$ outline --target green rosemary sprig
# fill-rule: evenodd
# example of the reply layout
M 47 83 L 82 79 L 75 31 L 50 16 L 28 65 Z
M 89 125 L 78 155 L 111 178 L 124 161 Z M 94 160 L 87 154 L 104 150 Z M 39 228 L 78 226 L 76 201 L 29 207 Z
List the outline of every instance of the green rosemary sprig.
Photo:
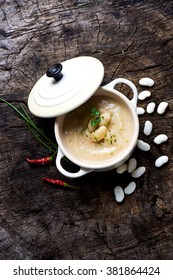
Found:
M 57 144 L 56 144 L 41 131 L 36 125 L 30 117 L 26 111 L 23 106 L 21 106 L 22 112 L 13 105 L 7 101 L 1 98 L 0 97 L 0 102 L 2 102 L 9 106 L 16 112 L 17 112 L 20 117 L 21 118 L 23 119 L 31 132 L 39 142 L 40 142 L 51 151 L 55 153 L 57 150 Z M 42 137 L 44 140 L 44 141 L 40 138 Z M 38 136 L 39 135 L 41 136 Z

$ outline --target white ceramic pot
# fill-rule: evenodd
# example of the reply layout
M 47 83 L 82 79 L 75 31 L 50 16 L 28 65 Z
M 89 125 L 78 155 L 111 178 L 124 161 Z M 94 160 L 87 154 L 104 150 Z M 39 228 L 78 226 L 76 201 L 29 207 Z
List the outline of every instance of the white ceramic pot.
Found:
M 77 157 L 67 150 L 63 142 L 62 131 L 63 123 L 65 118 L 68 113 L 60 116 L 56 118 L 55 125 L 55 136 L 59 147 L 57 156 L 56 160 L 56 164 L 57 168 L 63 175 L 71 178 L 75 178 L 80 177 L 93 171 L 99 172 L 106 171 L 116 168 L 125 162 L 131 155 L 136 145 L 138 137 L 139 129 L 139 124 L 138 117 L 136 111 L 137 102 L 138 94 L 137 90 L 134 84 L 130 81 L 126 79 L 122 78 L 118 78 L 103 87 L 99 87 L 94 94 L 95 95 L 110 97 L 113 99 L 118 99 L 125 104 L 129 111 L 132 117 L 133 125 L 133 135 L 127 148 L 122 153 L 118 154 L 109 160 L 105 161 L 101 161 L 96 163 L 91 161 L 84 161 Z M 65 156 L 71 161 L 80 167 L 79 171 L 75 173 L 65 170 L 61 163 L 61 159 Z M 115 85 L 119 84 L 123 83 L 129 86 L 132 90 L 133 94 L 133 98 L 130 100 L 123 94 L 115 89 L 114 90 Z
M 39 117 L 45 118 L 56 117 L 55 126 L 55 135 L 58 145 L 58 151 L 56 161 L 56 165 L 59 171 L 64 175 L 68 177 L 75 178 L 82 176 L 93 171 L 105 171 L 113 169 L 119 166 L 129 158 L 133 151 L 136 145 L 139 131 L 139 124 L 136 110 L 138 95 L 137 89 L 131 81 L 121 78 L 116 79 L 110 83 L 103 87 L 100 87 L 104 74 L 104 68 L 102 63 L 96 58 L 85 56 L 68 59 L 60 64 L 58 63 L 50 67 L 46 73 L 39 79 L 30 92 L 28 100 L 28 107 L 33 114 Z M 90 99 L 93 95 L 106 96 L 116 100 L 118 99 L 124 103 L 130 114 L 132 121 L 132 128 L 133 134 L 125 150 L 108 160 L 102 160 L 95 162 L 90 160 L 84 161 L 73 155 L 73 153 L 66 149 L 63 140 L 62 131 L 63 123 L 68 113 L 76 109 Z M 65 156 L 80 167 L 79 171 L 75 173 L 71 173 L 64 169 L 61 163 L 61 159 Z M 131 89 L 133 93 L 133 98 L 130 100 L 124 95 L 115 89 L 114 88 L 116 85 L 121 83 L 128 85 Z

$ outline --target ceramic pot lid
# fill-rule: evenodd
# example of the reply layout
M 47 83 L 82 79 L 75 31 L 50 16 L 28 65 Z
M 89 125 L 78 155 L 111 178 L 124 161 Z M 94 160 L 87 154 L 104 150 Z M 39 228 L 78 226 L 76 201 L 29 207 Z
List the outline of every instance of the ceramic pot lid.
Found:
M 83 56 L 77 57 L 52 66 L 48 69 L 47 73 L 42 76 L 34 86 L 29 94 L 28 103 L 29 110 L 36 116 L 45 118 L 50 117 L 55 117 L 71 111 L 86 102 L 94 93 L 100 85 L 102 81 L 104 73 L 104 69 L 102 63 L 97 59 L 92 57 Z

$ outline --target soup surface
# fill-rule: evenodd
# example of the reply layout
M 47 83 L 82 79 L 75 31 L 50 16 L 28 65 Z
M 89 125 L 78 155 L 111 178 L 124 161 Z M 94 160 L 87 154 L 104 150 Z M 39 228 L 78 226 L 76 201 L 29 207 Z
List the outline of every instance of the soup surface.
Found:
M 96 162 L 109 160 L 124 151 L 128 146 L 132 137 L 134 129 L 133 128 L 133 123 L 131 114 L 125 103 L 117 98 L 117 101 L 111 98 L 106 96 L 99 96 L 96 95 L 91 98 L 84 104 L 66 115 L 63 124 L 62 129 L 62 133 L 63 141 L 65 149 L 67 149 L 69 153 L 84 161 L 89 161 Z M 104 124 L 104 129 L 101 129 L 101 125 L 102 121 L 101 118 L 105 113 L 110 115 L 110 118 L 108 122 Z M 99 130 L 97 129 L 104 130 L 104 135 L 100 138 L 93 137 L 93 135 L 98 134 Z M 93 120 L 95 121 L 92 123 L 90 130 L 89 124 Z M 92 126 L 93 124 L 93 130 L 92 132 Z

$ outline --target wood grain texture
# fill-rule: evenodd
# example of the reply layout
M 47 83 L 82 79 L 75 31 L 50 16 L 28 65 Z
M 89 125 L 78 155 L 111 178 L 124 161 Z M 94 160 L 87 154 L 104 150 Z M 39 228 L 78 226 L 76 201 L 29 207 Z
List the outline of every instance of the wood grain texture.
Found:
M 146 105 L 151 101 L 155 101 L 157 106 L 162 101 L 166 101 L 170 104 L 164 115 L 158 115 L 156 111 L 151 115 L 146 113 L 140 117 L 140 133 L 139 138 L 151 144 L 151 150 L 146 153 L 135 149 L 134 154 L 139 166 L 146 166 L 146 173 L 140 178 L 136 180 L 137 188 L 134 194 L 126 197 L 122 204 L 117 204 L 114 197 L 113 190 L 114 186 L 118 184 L 124 187 L 133 179 L 126 173 L 120 175 L 116 174 L 115 170 L 104 173 L 92 173 L 77 179 L 64 178 L 57 170 L 54 164 L 42 167 L 32 167 L 25 161 L 26 157 L 36 158 L 48 155 L 49 151 L 40 144 L 31 134 L 24 123 L 13 110 L 0 102 L 0 255 L 0 259 L 173 259 L 173 191 L 172 176 L 173 172 L 172 157 L 173 152 L 172 139 L 173 118 L 172 79 L 173 69 L 172 65 L 173 57 L 173 1 L 112 0 L 94 1 L 67 0 L 63 1 L 47 0 L 9 0 L 5 1 L 0 0 L 0 96 L 19 108 L 22 103 L 26 107 L 29 93 L 36 82 L 45 72 L 52 63 L 59 62 L 81 55 L 89 55 L 97 58 L 103 63 L 105 70 L 103 85 L 119 77 L 124 77 L 135 83 L 140 93 L 144 89 L 137 83 L 141 77 L 149 76 L 155 80 L 155 85 L 151 90 L 152 96 L 144 101 L 139 101 L 138 105 L 146 109 Z M 41 178 L 45 176 L 62 179 L 73 185 L 81 187 L 80 191 L 65 190 L 58 187 L 53 187 L 43 182 Z M 44 120 L 31 116 L 38 126 L 54 139 L 53 132 L 53 120 Z M 163 153 L 169 156 L 169 163 L 159 169 L 154 166 L 155 159 Z M 169 136 L 168 142 L 158 146 L 153 143 L 154 137 L 161 133 L 165 133 Z M 143 133 L 143 125 L 146 120 L 152 121 L 154 129 L 150 137 L 146 137 Z M 131 94 L 128 88 L 122 86 L 121 90 L 130 98 Z

